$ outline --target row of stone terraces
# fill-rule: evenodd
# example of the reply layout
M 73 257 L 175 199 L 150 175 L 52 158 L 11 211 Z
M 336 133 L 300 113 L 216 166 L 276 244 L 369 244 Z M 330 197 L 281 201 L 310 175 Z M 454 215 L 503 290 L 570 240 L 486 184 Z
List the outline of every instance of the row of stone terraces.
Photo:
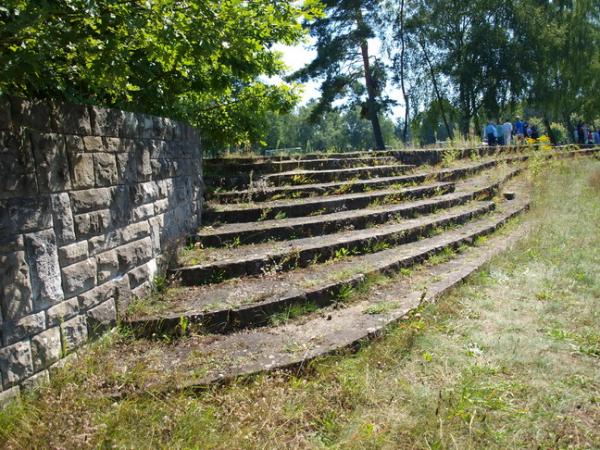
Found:
M 163 293 L 135 304 L 126 320 L 139 338 L 166 341 L 159 351 L 142 351 L 118 357 L 121 368 L 146 367 L 148 383 L 159 385 L 169 379 L 181 387 L 200 386 L 276 368 L 300 367 L 313 358 L 352 346 L 376 334 L 417 307 L 422 301 L 431 301 L 508 246 L 524 228 L 498 234 L 494 232 L 529 207 L 529 187 L 524 171 L 530 153 L 511 150 L 473 149 L 448 158 L 443 151 L 358 153 L 302 156 L 295 159 L 271 158 L 245 158 L 210 160 L 204 165 L 207 185 L 212 188 L 203 218 L 204 227 L 191 237 L 169 274 L 175 285 Z M 588 156 L 599 149 L 559 150 L 544 153 L 545 157 Z

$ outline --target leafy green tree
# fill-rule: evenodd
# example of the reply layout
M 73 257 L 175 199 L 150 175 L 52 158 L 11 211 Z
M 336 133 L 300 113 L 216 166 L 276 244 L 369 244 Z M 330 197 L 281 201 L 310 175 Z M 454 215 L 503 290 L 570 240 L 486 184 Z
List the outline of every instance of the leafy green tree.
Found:
M 204 137 L 215 145 L 240 142 L 259 136 L 268 110 L 288 111 L 297 99 L 297 93 L 291 85 L 272 86 L 260 81 L 259 77 L 281 74 L 284 69 L 280 56 L 273 48 L 274 43 L 295 44 L 305 35 L 299 20 L 313 18 L 320 11 L 316 1 L 230 0 L 51 0 L 4 0 L 0 6 L 0 92 L 29 97 L 50 98 L 112 106 L 187 120 L 201 128 Z
M 375 147 L 382 150 L 385 145 L 380 123 L 380 116 L 391 102 L 382 93 L 386 79 L 386 71 L 381 61 L 370 56 L 368 39 L 375 37 L 376 14 L 379 10 L 380 2 L 376 0 L 323 0 L 325 15 L 309 22 L 311 35 L 316 39 L 317 56 L 311 63 L 294 74 L 291 78 L 306 81 L 312 78 L 321 80 L 321 97 L 313 112 L 313 119 L 330 110 L 335 101 L 350 96 L 349 108 L 360 107 L 362 116 L 371 121 Z
M 322 114 L 316 121 L 312 120 L 312 112 L 317 103 L 312 102 L 289 114 L 282 114 L 272 113 L 269 118 L 269 129 L 265 143 L 266 147 L 273 149 L 290 148 L 298 147 L 304 150 L 331 150 L 344 151 L 348 149 L 361 150 L 370 148 L 372 132 L 370 122 L 362 117 L 360 108 L 356 107 L 344 111 L 334 110 Z M 394 124 L 390 119 L 382 117 L 380 122 L 383 136 L 386 141 L 392 144 L 397 143 Z

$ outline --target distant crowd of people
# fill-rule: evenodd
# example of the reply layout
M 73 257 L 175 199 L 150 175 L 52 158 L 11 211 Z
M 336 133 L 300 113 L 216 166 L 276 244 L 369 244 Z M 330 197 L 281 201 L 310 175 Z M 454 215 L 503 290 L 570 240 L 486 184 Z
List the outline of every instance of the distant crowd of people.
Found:
M 579 122 L 575 130 L 574 135 L 575 140 L 578 144 L 582 144 L 584 145 L 589 144 L 593 144 L 600 145 L 600 127 L 597 127 L 595 131 L 585 123 Z
M 514 123 L 507 119 L 504 123 L 496 123 L 490 119 L 484 129 L 484 135 L 487 140 L 489 146 L 501 145 L 499 146 L 523 143 L 526 138 L 535 139 L 540 139 L 540 132 L 537 126 L 520 119 L 518 116 Z M 590 144 L 600 145 L 600 126 L 595 130 L 583 123 L 579 123 L 576 128 L 574 135 L 575 142 L 585 145 Z

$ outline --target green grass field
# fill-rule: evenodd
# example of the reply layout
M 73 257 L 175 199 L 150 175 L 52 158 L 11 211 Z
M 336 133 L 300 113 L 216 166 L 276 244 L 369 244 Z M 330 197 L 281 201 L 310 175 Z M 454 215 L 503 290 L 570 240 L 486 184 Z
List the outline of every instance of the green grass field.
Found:
M 149 394 L 119 401 L 101 394 L 104 380 L 113 375 L 93 361 L 106 347 L 131 338 L 116 333 L 93 345 L 79 361 L 55 378 L 51 386 L 0 411 L 0 448 L 80 448 L 84 447 L 129 448 L 353 448 L 484 449 L 527 448 L 600 448 L 600 160 L 558 161 L 545 168 L 535 167 L 535 205 L 526 218 L 531 224 L 531 234 L 512 251 L 502 255 L 434 305 L 428 305 L 380 339 L 355 353 L 326 358 L 313 363 L 305 376 L 299 378 L 278 374 L 258 377 L 237 385 L 195 393 Z M 141 383 L 144 375 L 131 370 L 128 382 Z

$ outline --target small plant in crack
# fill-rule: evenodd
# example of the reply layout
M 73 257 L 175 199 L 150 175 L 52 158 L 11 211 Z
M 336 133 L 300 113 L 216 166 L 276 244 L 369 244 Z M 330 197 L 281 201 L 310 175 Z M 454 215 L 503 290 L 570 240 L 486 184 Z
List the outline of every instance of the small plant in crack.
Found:
M 351 256 L 351 252 L 348 248 L 344 247 L 342 247 L 335 251 L 333 260 L 337 260 L 335 261 L 347 258 Z

